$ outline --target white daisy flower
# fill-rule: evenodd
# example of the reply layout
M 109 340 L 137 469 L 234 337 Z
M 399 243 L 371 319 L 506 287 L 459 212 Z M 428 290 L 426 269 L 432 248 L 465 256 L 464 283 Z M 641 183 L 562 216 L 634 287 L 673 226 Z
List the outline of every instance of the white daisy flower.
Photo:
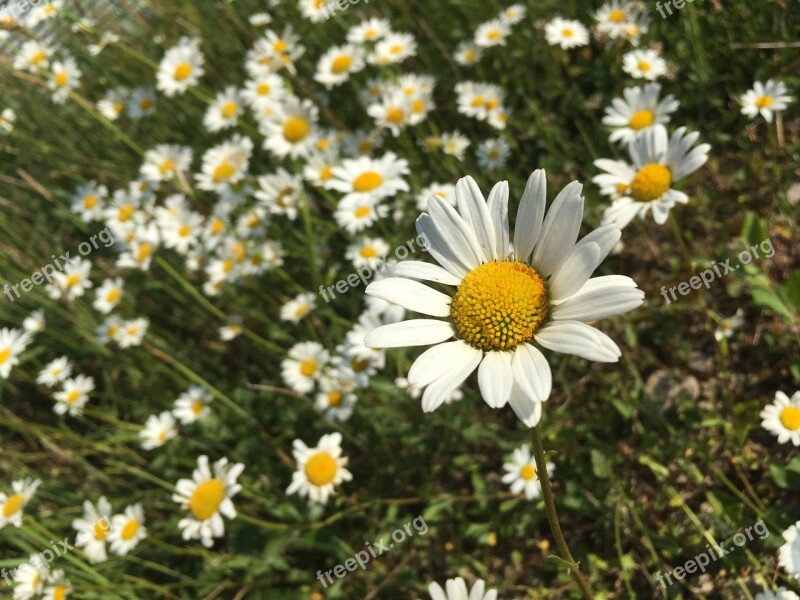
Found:
M 551 45 L 559 45 L 563 49 L 568 49 L 587 45 L 589 42 L 589 32 L 580 21 L 564 19 L 560 17 L 556 17 L 545 25 L 545 33 L 546 41 Z
M 481 59 L 482 51 L 480 47 L 471 41 L 462 41 L 455 52 L 454 58 L 457 63 L 465 66 L 469 66 L 475 64 Z
M 610 106 L 605 109 L 606 114 L 602 120 L 603 124 L 611 127 L 612 131 L 609 138 L 610 142 L 620 142 L 625 145 L 633 141 L 637 133 L 654 125 L 659 124 L 664 125 L 670 121 L 670 116 L 679 106 L 679 102 L 671 95 L 667 95 L 663 99 L 659 99 L 661 88 L 659 83 L 651 83 L 641 87 L 630 87 L 623 90 L 623 98 L 614 98 Z
M 514 4 L 508 7 L 500 14 L 499 18 L 509 25 L 514 25 L 522 21 L 527 14 L 527 10 L 523 4 L 517 3 L 519 4 Z
M 191 87 L 195 86 L 204 74 L 204 57 L 200 50 L 198 41 L 183 37 L 178 44 L 167 51 L 160 64 L 157 74 L 157 89 L 169 97 L 184 93 Z
M 90 261 L 80 258 L 75 259 L 70 259 L 70 262 L 63 266 L 63 272 L 56 272 L 53 276 L 54 283 L 46 286 L 46 290 L 52 299 L 56 299 L 65 298 L 71 301 L 78 297 L 83 296 L 86 290 L 93 287 L 92 283 L 89 279 L 89 274 L 92 265 Z
M 108 314 L 118 305 L 122 297 L 123 291 L 123 281 L 121 277 L 113 279 L 108 279 L 103 282 L 101 286 L 96 289 L 96 297 L 93 303 L 93 307 L 102 314 Z
M 144 525 L 145 519 L 143 510 L 140 504 L 129 505 L 122 514 L 112 516 L 111 521 L 111 529 L 108 535 L 108 541 L 112 552 L 120 556 L 125 556 L 147 537 L 147 531 Z
M 370 18 L 350 28 L 347 34 L 347 41 L 351 43 L 360 43 L 375 42 L 383 38 L 391 32 L 391 25 L 389 20 L 380 18 Z
M 800 580 L 800 520 L 782 533 L 785 543 L 779 548 L 778 555 L 778 563 L 787 573 L 790 577 Z
M 772 122 L 774 112 L 785 110 L 793 98 L 787 94 L 787 90 L 786 86 L 783 82 L 779 81 L 768 80 L 765 84 L 758 81 L 754 83 L 753 88 L 741 96 L 740 102 L 742 104 L 741 113 L 753 119 L 760 114 L 768 123 Z
M 353 383 L 341 379 L 335 372 L 321 377 L 319 384 L 320 389 L 315 398 L 315 407 L 323 414 L 326 419 L 333 421 L 345 421 L 350 417 L 357 399 L 352 390 Z
M 208 150 L 203 156 L 201 173 L 196 175 L 197 187 L 202 190 L 220 192 L 225 191 L 242 181 L 248 170 L 249 162 L 253 149 L 253 144 L 250 138 L 235 134 L 231 139 Z
M 501 108 L 504 100 L 504 92 L 500 87 L 494 84 L 480 82 L 464 81 L 456 84 L 455 89 L 457 96 L 457 103 L 459 112 L 468 116 L 483 120 L 487 120 L 491 112 Z
M 70 376 L 73 366 L 66 356 L 55 359 L 46 365 L 39 373 L 36 380 L 40 384 L 49 388 L 53 387 L 60 383 Z
M 597 28 L 599 33 L 607 36 L 612 39 L 622 38 L 626 38 L 628 34 L 627 27 L 633 17 L 636 13 L 634 3 L 627 0 L 613 0 L 605 4 L 597 11 L 595 17 L 598 22 Z
M 19 363 L 19 356 L 31 342 L 31 338 L 29 333 L 18 329 L 2 328 L 0 331 L 0 378 L 4 379 L 8 378 L 12 368 Z
M 168 181 L 174 178 L 177 173 L 188 173 L 191 167 L 193 153 L 191 147 L 167 144 L 160 144 L 145 153 L 144 162 L 140 170 L 141 176 L 149 181 L 155 182 Z
M 295 158 L 306 155 L 310 151 L 314 138 L 313 134 L 318 120 L 318 108 L 308 99 L 301 100 L 295 97 L 289 97 L 284 103 L 279 112 L 269 118 L 263 120 L 260 125 L 260 131 L 265 138 L 264 147 L 277 157 L 282 158 L 288 156 Z
M 388 213 L 388 207 L 379 203 L 382 202 L 368 196 L 362 197 L 351 195 L 339 202 L 333 216 L 337 224 L 344 229 L 350 234 L 354 234 L 360 232 L 376 223 L 379 218 L 385 218 Z
M 299 393 L 307 393 L 312 391 L 317 380 L 321 377 L 330 357 L 328 351 L 320 344 L 316 342 L 301 342 L 294 345 L 290 350 L 287 358 L 282 361 L 281 366 L 283 380 L 291 389 Z
M 186 255 L 195 244 L 203 233 L 204 220 L 203 216 L 198 213 L 187 210 L 183 210 L 173 216 L 162 218 L 159 223 L 163 241 L 165 247 L 175 249 L 180 255 Z
M 73 590 L 68 580 L 65 579 L 65 575 L 63 570 L 56 570 L 47 581 L 47 586 L 43 593 L 42 600 L 67 600 Z
M 458 578 L 447 580 L 444 589 L 437 583 L 430 583 L 428 590 L 432 600 L 497 600 L 497 591 L 493 590 L 486 590 L 486 585 L 484 581 L 480 579 L 476 581 L 471 589 L 468 589 L 466 583 L 463 578 L 459 577 Z
M 77 375 L 76 377 L 68 379 L 64 382 L 62 390 L 54 394 L 54 399 L 56 402 L 53 409 L 56 414 L 63 415 L 68 412 L 70 416 L 78 416 L 82 414 L 82 410 L 90 398 L 87 395 L 95 389 L 94 378 L 82 375 Z
M 7 108 L 0 112 L 0 135 L 6 135 L 13 132 L 15 123 L 17 119 L 16 113 L 12 108 Z
M 356 45 L 348 45 L 330 47 L 318 61 L 316 73 L 314 79 L 329 89 L 342 84 L 348 80 L 352 74 L 362 70 L 365 65 L 365 55 L 363 49 Z
M 236 323 L 230 323 L 226 325 L 219 328 L 218 333 L 222 341 L 230 341 L 234 339 L 239 336 L 242 332 L 242 328 L 240 324 Z
M 602 194 L 614 197 L 614 203 L 604 212 L 603 223 L 615 223 L 618 228 L 623 228 L 637 215 L 642 218 L 652 211 L 655 222 L 660 225 L 666 222 L 670 210 L 677 203 L 688 204 L 688 195 L 673 188 L 674 183 L 697 170 L 707 161 L 710 145 L 704 143 L 693 147 L 699 136 L 698 132 L 687 133 L 685 127 L 678 128 L 670 137 L 663 125 L 655 125 L 640 132 L 628 148 L 632 163 L 607 159 L 599 159 L 594 162 L 595 166 L 607 172 L 593 177 L 593 182 L 600 186 Z
M 374 52 L 369 58 L 369 62 L 377 65 L 398 64 L 410 57 L 416 56 L 417 50 L 417 44 L 413 35 L 406 33 L 399 33 L 389 32 L 375 45 Z
M 243 114 L 246 101 L 241 91 L 234 86 L 229 86 L 222 92 L 218 93 L 216 97 L 209 106 L 204 117 L 204 125 L 210 132 L 217 132 L 235 126 L 240 116 Z
M 300 37 L 293 32 L 291 26 L 286 26 L 281 35 L 272 30 L 266 29 L 264 37 L 256 41 L 252 49 L 246 55 L 246 67 L 250 75 L 254 77 L 266 73 L 276 72 L 284 68 L 295 74 L 296 70 L 294 64 L 304 53 L 305 49 L 300 43 Z
M 427 207 L 428 200 L 435 196 L 437 196 L 447 201 L 452 206 L 456 207 L 455 185 L 448 183 L 434 183 L 422 189 L 416 197 L 416 208 L 423 212 Z
M 96 329 L 96 334 L 97 342 L 102 345 L 106 345 L 111 341 L 118 341 L 123 323 L 119 317 L 115 316 L 112 316 L 105 319 L 103 323 Z
M 213 539 L 224 536 L 224 525 L 223 516 L 233 520 L 237 516 L 235 508 L 231 499 L 241 490 L 241 485 L 237 484 L 237 479 L 244 469 L 244 465 L 240 463 L 229 465 L 226 457 L 214 462 L 213 471 L 209 468 L 208 457 L 202 454 L 198 459 L 198 467 L 194 470 L 192 479 L 180 479 L 176 486 L 177 493 L 173 494 L 172 499 L 181 504 L 182 509 L 188 509 L 191 514 L 179 521 L 178 526 L 182 531 L 183 540 L 200 539 L 203 546 L 210 548 L 213 544 Z
M 744 323 L 743 310 L 739 308 L 734 316 L 722 320 L 715 331 L 714 336 L 717 342 L 730 338 L 736 330 L 740 328 Z
M 131 93 L 126 104 L 126 109 L 131 119 L 139 120 L 154 113 L 156 109 L 157 98 L 155 91 L 152 87 L 136 87 Z
M 800 391 L 795 392 L 790 399 L 783 391 L 776 391 L 774 403 L 766 406 L 761 412 L 762 426 L 777 437 L 780 444 L 790 442 L 795 446 L 800 446 Z
M 76 213 L 80 214 L 81 218 L 84 222 L 98 221 L 103 219 L 104 207 L 103 202 L 108 196 L 108 189 L 102 185 L 93 180 L 77 187 L 73 195 L 72 200 L 71 210 Z
M 383 157 L 376 159 L 362 156 L 354 159 L 346 159 L 332 169 L 332 178 L 326 183 L 326 188 L 345 193 L 343 200 L 363 200 L 367 199 L 378 200 L 394 196 L 401 191 L 409 191 L 409 187 L 403 176 L 408 175 L 409 169 L 408 161 L 391 152 L 387 152 Z
M 397 137 L 404 128 L 416 124 L 418 117 L 412 110 L 411 101 L 406 95 L 399 91 L 384 94 L 377 103 L 370 104 L 367 108 L 367 114 L 374 119 L 376 127 L 385 129 L 389 129 L 393 136 Z
M 43 309 L 39 309 L 29 314 L 23 321 L 22 325 L 25 332 L 32 334 L 40 332 L 45 329 L 46 323 Z
M 157 415 L 150 415 L 147 419 L 144 428 L 139 432 L 139 436 L 142 440 L 140 445 L 145 450 L 152 450 L 161 446 L 178 435 L 178 432 L 173 415 L 168 411 L 164 411 Z
M 478 26 L 474 38 L 475 44 L 480 47 L 489 47 L 501 45 L 505 45 L 505 41 L 511 32 L 510 25 L 502 19 L 493 19 Z
M 800 600 L 800 596 L 793 592 L 782 587 L 780 587 L 774 592 L 767 590 L 756 594 L 754 600 Z
M 452 132 L 446 132 L 441 135 L 441 139 L 442 149 L 444 153 L 456 157 L 460 162 L 464 157 L 464 153 L 470 144 L 469 139 L 458 131 L 454 131 Z
M 264 73 L 245 82 L 245 86 L 241 93 L 246 103 L 253 108 L 253 110 L 257 116 L 262 114 L 263 109 L 271 107 L 273 112 L 280 104 L 286 96 L 287 92 L 282 78 L 272 73 Z
M 124 321 L 121 325 L 117 336 L 115 340 L 121 348 L 127 348 L 133 346 L 137 346 L 141 345 L 142 340 L 148 329 L 150 321 L 146 318 L 138 318 L 132 320 Z
M 149 269 L 153 258 L 161 242 L 161 238 L 160 231 L 156 223 L 151 222 L 145 225 L 136 225 L 130 234 L 124 249 L 117 259 L 116 266 L 123 268 L 135 268 L 145 271 Z
M 582 185 L 574 181 L 560 192 L 545 216 L 546 186 L 544 170 L 537 170 L 530 176 L 518 210 L 513 246 L 509 238 L 507 182 L 496 183 L 486 201 L 472 177 L 461 178 L 456 186 L 458 212 L 446 202 L 430 200 L 427 211 L 417 219 L 417 231 L 427 239 L 427 250 L 442 266 L 406 260 L 395 266 L 397 276 L 369 284 L 367 293 L 436 319 L 420 318 L 382 326 L 366 335 L 365 345 L 376 348 L 433 345 L 413 363 L 407 377 L 412 384 L 426 387 L 422 397 L 422 410 L 431 412 L 477 368 L 480 392 L 489 406 L 497 409 L 508 404 L 526 425 L 533 428 L 540 420 L 542 403 L 548 399 L 551 389 L 551 366 L 533 342 L 552 350 L 599 362 L 617 362 L 621 352 L 611 338 L 586 323 L 628 312 L 642 303 L 644 294 L 628 276 L 590 277 L 618 241 L 622 232 L 611 224 L 597 229 L 576 243 L 583 213 Z M 452 297 L 414 280 L 427 280 L 458 288 Z
M 95 564 L 107 561 L 106 540 L 111 530 L 111 505 L 104 496 L 99 498 L 96 506 L 88 500 L 83 502 L 84 517 L 73 520 L 72 526 L 77 532 L 75 546 L 82 549 L 91 563 Z
M 14 70 L 23 70 L 35 73 L 40 70 L 49 68 L 50 64 L 50 59 L 54 56 L 55 52 L 54 48 L 37 40 L 31 40 L 24 42 L 14 57 L 13 66 Z
M 315 301 L 316 297 L 315 293 L 309 292 L 297 296 L 293 299 L 286 303 L 281 307 L 280 316 L 281 320 L 297 323 L 311 313 L 316 307 Z
M 25 480 L 12 481 L 12 494 L 9 495 L 4 492 L 0 492 L 0 529 L 9 524 L 17 528 L 21 526 L 25 507 L 34 496 L 41 482 L 37 479 L 26 478 Z
M 31 600 L 43 593 L 45 587 L 45 583 L 49 575 L 49 570 L 48 565 L 37 553 L 30 557 L 29 562 L 23 564 L 16 568 L 13 574 L 15 585 L 13 598 L 16 600 Z
M 298 0 L 299 8 L 302 15 L 314 23 L 318 23 L 326 20 L 330 17 L 328 4 L 329 0 Z
M 623 70 L 635 78 L 641 78 L 653 81 L 663 76 L 667 71 L 667 64 L 665 60 L 660 57 L 657 51 L 650 49 L 644 50 L 634 50 L 623 55 Z
M 341 446 L 342 436 L 338 433 L 332 433 L 321 437 L 316 447 L 309 448 L 302 440 L 296 439 L 293 444 L 293 454 L 297 464 L 297 469 L 293 474 L 292 482 L 285 492 L 289 495 L 297 493 L 302 497 L 308 496 L 311 501 L 324 505 L 335 490 L 335 486 L 352 479 L 352 474 L 345 468 L 349 459 L 341 456 L 342 451 Z
M 351 261 L 353 266 L 357 269 L 365 266 L 370 269 L 376 269 L 382 264 L 386 255 L 389 251 L 390 247 L 386 241 L 381 238 L 376 238 L 364 236 L 348 246 L 345 254 L 345 258 Z
M 207 389 L 201 386 L 190 386 L 187 391 L 183 393 L 176 399 L 172 413 L 184 426 L 206 418 L 211 412 L 209 405 L 213 401 L 213 397 Z
M 283 168 L 279 168 L 276 173 L 258 177 L 258 184 L 260 188 L 254 194 L 271 215 L 286 215 L 291 221 L 296 219 L 301 200 L 301 195 L 303 188 L 301 176 L 293 174 Z
M 535 463 L 529 445 L 525 444 L 513 450 L 511 461 L 503 464 L 503 468 L 506 472 L 502 478 L 502 482 L 510 485 L 510 491 L 515 494 L 524 493 L 528 500 L 537 499 L 541 494 L 541 482 L 538 476 Z M 552 476 L 555 466 L 552 462 L 547 462 L 547 468 L 548 476 Z
M 78 87 L 82 73 L 78 67 L 76 62 L 72 57 L 68 57 L 61 61 L 57 61 L 53 63 L 48 84 L 49 89 L 53 92 L 52 98 L 54 102 L 59 104 L 64 103 L 69 96 L 69 92 Z
M 505 167 L 510 151 L 510 146 L 504 139 L 500 138 L 484 140 L 478 147 L 476 154 L 477 162 L 482 169 L 489 170 L 496 170 Z

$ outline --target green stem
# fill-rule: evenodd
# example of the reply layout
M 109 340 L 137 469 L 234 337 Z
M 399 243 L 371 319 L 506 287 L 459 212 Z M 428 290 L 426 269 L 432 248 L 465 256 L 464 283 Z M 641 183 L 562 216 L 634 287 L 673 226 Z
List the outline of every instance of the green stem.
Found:
M 564 538 L 559 522 L 549 478 L 540 429 L 538 425 L 533 428 L 533 450 L 537 473 L 541 484 L 542 494 L 549 523 L 561 558 L 568 563 L 571 573 L 576 584 L 585 598 L 591 600 L 593 596 L 587 583 L 577 564 L 572 556 Z

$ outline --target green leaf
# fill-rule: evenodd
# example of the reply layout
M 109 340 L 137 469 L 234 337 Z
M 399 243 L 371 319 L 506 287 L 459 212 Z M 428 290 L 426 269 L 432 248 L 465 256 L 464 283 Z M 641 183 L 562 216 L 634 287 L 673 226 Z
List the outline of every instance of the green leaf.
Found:
M 789 277 L 785 284 L 782 287 L 788 301 L 791 305 L 800 308 L 800 270 L 796 270 Z
M 766 231 L 762 221 L 756 213 L 752 212 L 748 212 L 745 217 L 741 234 L 743 241 L 748 248 L 765 240 L 767 237 Z
M 753 289 L 751 291 L 754 302 L 758 305 L 769 309 L 789 321 L 793 321 L 793 317 L 781 299 L 775 294 L 772 291 L 763 289 Z
M 596 450 L 591 450 L 591 459 L 592 469 L 595 476 L 601 479 L 607 479 L 611 477 L 612 473 L 611 466 L 605 454 Z

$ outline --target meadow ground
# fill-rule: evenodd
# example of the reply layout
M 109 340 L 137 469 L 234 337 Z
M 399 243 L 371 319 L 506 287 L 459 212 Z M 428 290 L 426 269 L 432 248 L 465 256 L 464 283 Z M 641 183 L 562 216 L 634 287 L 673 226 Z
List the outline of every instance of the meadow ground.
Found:
M 796 0 L 712 0 L 602 3 L 585 0 L 374 0 L 327 5 L 312 0 L 9 1 L 0 16 L 0 595 L 17 599 L 429 599 L 483 600 L 538 598 L 797 598 L 800 591 L 800 363 L 800 263 L 798 259 L 800 183 L 800 13 Z

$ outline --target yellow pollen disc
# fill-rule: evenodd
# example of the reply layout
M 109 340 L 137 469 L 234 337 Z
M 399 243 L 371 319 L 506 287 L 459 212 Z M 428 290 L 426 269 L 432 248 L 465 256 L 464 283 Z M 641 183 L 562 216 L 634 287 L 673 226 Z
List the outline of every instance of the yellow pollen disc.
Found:
M 770 106 L 773 102 L 772 97 L 768 96 L 762 96 L 757 99 L 755 103 L 758 108 L 765 108 Z
M 106 298 L 107 302 L 112 303 L 113 303 L 119 300 L 121 295 L 120 291 L 117 289 L 112 289 L 107 293 Z
M 91 195 L 87 195 L 89 196 L 84 197 L 83 201 L 84 207 L 90 209 L 97 205 L 98 200 L 96 196 Z
M 66 600 L 66 587 L 63 585 L 59 585 L 54 588 L 53 593 L 53 600 Z
M 401 45 L 394 45 L 389 50 L 391 54 L 397 54 L 403 51 L 403 46 Z
M 256 90 L 258 94 L 262 96 L 267 95 L 270 93 L 271 89 L 269 85 L 265 83 L 260 83 L 262 84 L 259 84 Z
M 172 159 L 167 159 L 160 164 L 159 169 L 162 175 L 170 172 L 175 168 L 175 163 Z
M 490 31 L 487 35 L 488 39 L 493 40 L 497 40 L 500 36 L 500 31 L 496 29 Z
M 326 138 L 321 138 L 323 139 L 318 140 L 316 144 L 316 147 L 320 150 L 325 150 L 329 148 L 330 144 L 330 140 Z
M 371 214 L 371 208 L 367 206 L 358 206 L 354 212 L 354 213 L 357 218 L 363 218 Z
M 638 64 L 638 69 L 644 72 L 650 71 L 651 67 L 651 66 L 649 62 L 645 61 L 640 61 Z
M 383 178 L 381 174 L 373 171 L 368 171 L 359 175 L 353 182 L 353 190 L 357 192 L 368 192 L 373 190 L 380 186 L 383 182 Z
M 282 39 L 278 39 L 273 46 L 274 51 L 281 53 L 285 52 L 288 46 L 287 42 Z
M 331 167 L 326 165 L 320 172 L 320 179 L 324 180 L 328 180 L 332 178 L 332 169 Z
M 204 402 L 200 400 L 197 400 L 192 403 L 191 408 L 192 412 L 197 415 L 199 415 L 203 410 L 205 406 Z
M 210 518 L 214 515 L 225 498 L 225 485 L 219 479 L 213 478 L 198 485 L 189 500 L 189 507 L 194 517 L 200 521 L 204 521 Z
M 334 458 L 328 452 L 318 452 L 310 457 L 305 464 L 305 474 L 310 483 L 318 487 L 326 485 L 333 481 L 337 472 L 337 464 Z
M 73 391 L 70 391 L 66 398 L 66 401 L 70 404 L 74 404 L 80 397 L 80 392 L 76 390 L 71 390 Z
M 139 246 L 135 254 L 135 258 L 136 262 L 143 262 L 147 260 L 151 256 L 152 252 L 152 247 L 150 243 L 145 242 Z
M 366 246 L 361 249 L 360 253 L 363 258 L 376 258 L 378 255 L 377 251 L 374 247 L 370 246 Z
M 301 318 L 305 316 L 310 312 L 310 308 L 308 304 L 300 304 L 294 311 L 294 316 Z
M 4 364 L 10 357 L 11 353 L 10 349 L 7 348 L 0 351 L 0 365 Z
M 246 249 L 245 245 L 241 242 L 237 242 L 232 245 L 231 250 L 237 262 L 243 260 L 246 255 Z
M 147 98 L 140 101 L 139 106 L 142 111 L 146 111 L 153 107 L 153 101 Z
M 162 430 L 158 435 L 158 440 L 162 443 L 164 443 L 167 439 L 167 432 L 166 430 Z
M 113 106 L 115 112 L 119 114 L 120 113 L 121 113 L 124 108 L 124 104 L 121 102 L 115 102 Z
M 192 71 L 192 66 L 188 63 L 180 63 L 176 68 L 174 74 L 174 79 L 178 81 L 183 81 L 187 79 L 191 75 Z
M 468 50 L 464 53 L 463 57 L 467 62 L 471 62 L 475 60 L 476 58 L 476 54 L 474 50 Z
M 399 124 L 403 122 L 404 118 L 404 113 L 402 109 L 396 107 L 392 107 L 386 110 L 386 120 L 391 123 L 395 124 Z
M 47 54 L 42 51 L 37 51 L 32 57 L 31 55 L 30 61 L 33 65 L 37 65 L 43 61 L 47 59 Z
M 60 72 L 55 75 L 55 81 L 56 85 L 63 87 L 64 86 L 68 83 L 68 75 L 63 71 Z
M 331 71 L 335 74 L 340 74 L 344 72 L 348 71 L 352 63 L 351 57 L 346 55 L 340 55 L 333 61 L 331 67 Z
M 8 518 L 17 513 L 22 507 L 26 499 L 26 497 L 22 494 L 14 494 L 9 497 L 6 502 L 3 506 L 3 517 Z
M 366 359 L 356 359 L 351 362 L 351 368 L 355 373 L 359 373 L 365 371 L 369 365 L 369 361 Z
M 478 107 L 485 104 L 486 103 L 486 99 L 482 96 L 478 95 L 473 98 L 471 102 L 471 106 L 476 107 Z
M 70 288 L 78 284 L 81 280 L 80 275 L 74 274 L 72 274 L 67 277 L 65 284 L 66 288 Z
M 101 519 L 94 524 L 94 534 L 95 538 L 99 541 L 103 541 L 107 536 L 109 532 L 109 523 L 105 519 Z
M 135 207 L 130 204 L 124 204 L 119 210 L 117 215 L 117 219 L 121 222 L 125 222 L 131 219 L 135 212 Z
M 492 110 L 496 108 L 497 107 L 499 103 L 497 99 L 496 98 L 492 98 L 488 100 L 487 100 L 484 105 L 488 110 Z
M 139 527 L 139 521 L 136 519 L 131 519 L 126 523 L 121 532 L 121 538 L 124 540 L 130 540 L 134 538 L 138 531 Z
M 411 106 L 411 110 L 416 113 L 419 113 L 424 111 L 426 107 L 426 105 L 424 101 L 419 99 L 412 102 Z
M 616 189 L 619 194 L 623 194 L 628 190 L 630 186 L 626 183 L 617 183 Z
M 182 237 L 186 237 L 190 235 L 191 233 L 191 229 L 192 228 L 187 225 L 182 225 L 178 231 L 179 236 Z
M 651 163 L 642 167 L 635 175 L 630 185 L 631 193 L 635 200 L 642 202 L 646 202 L 656 200 L 669 190 L 672 182 L 672 175 L 670 169 L 664 166 L 656 163 Z
M 230 273 L 233 269 L 235 265 L 234 261 L 230 259 L 226 259 L 223 263 L 222 268 L 225 273 Z
M 310 358 L 301 362 L 300 367 L 300 371 L 303 375 L 307 377 L 311 377 L 317 372 L 318 366 L 317 362 L 314 358 Z
M 301 141 L 308 135 L 310 127 L 308 121 L 300 117 L 291 117 L 284 123 L 283 134 L 286 140 L 292 143 L 296 143 Z
M 343 396 L 340 391 L 333 391 L 328 394 L 328 402 L 329 406 L 333 407 L 337 407 L 341 405 Z
M 222 231 L 224 227 L 224 223 L 221 219 L 217 218 L 213 222 L 211 226 L 211 231 L 213 235 L 219 235 Z
M 619 23 L 625 20 L 626 16 L 625 12 L 618 9 L 611 12 L 608 17 L 609 21 L 615 23 Z
M 562 31 L 562 35 L 567 38 L 571 38 L 574 34 L 573 30 L 569 28 L 564 28 Z
M 520 475 L 523 479 L 530 480 L 534 479 L 536 476 L 536 471 L 534 466 L 530 464 L 526 464 L 526 465 L 522 467 L 520 471 Z
M 800 408 L 791 406 L 787 406 L 782 410 L 779 418 L 782 425 L 788 430 L 793 431 L 800 429 Z
M 112 338 L 117 335 L 118 331 L 118 327 L 113 325 L 109 326 L 106 332 L 107 333 L 107 337 Z
M 550 308 L 545 282 L 533 268 L 523 263 L 507 261 L 501 262 L 495 261 L 477 267 L 467 274 L 460 284 L 451 304 L 451 318 L 459 337 L 474 347 L 485 351 L 498 350 L 514 350 L 520 343 L 532 341 L 534 334 L 546 320 Z
M 231 101 L 223 105 L 221 112 L 223 118 L 230 119 L 236 116 L 238 110 L 238 106 L 236 102 Z
M 235 172 L 235 166 L 230 162 L 225 160 L 218 165 L 215 169 L 213 173 L 213 179 L 214 183 L 218 183 L 229 180 L 233 176 Z
M 31 584 L 31 588 L 35 588 L 34 589 L 38 588 L 39 584 L 41 583 L 41 579 L 40 574 L 36 573 L 33 578 Z
M 655 117 L 654 111 L 646 110 L 642 110 L 634 113 L 630 118 L 629 125 L 631 129 L 638 130 L 648 127 L 653 124 Z
M 368 152 L 372 149 L 374 145 L 372 140 L 367 139 L 359 142 L 358 149 L 359 153 L 363 154 Z M 401 118 L 402 121 L 402 115 Z M 387 119 L 388 121 L 388 116 Z

